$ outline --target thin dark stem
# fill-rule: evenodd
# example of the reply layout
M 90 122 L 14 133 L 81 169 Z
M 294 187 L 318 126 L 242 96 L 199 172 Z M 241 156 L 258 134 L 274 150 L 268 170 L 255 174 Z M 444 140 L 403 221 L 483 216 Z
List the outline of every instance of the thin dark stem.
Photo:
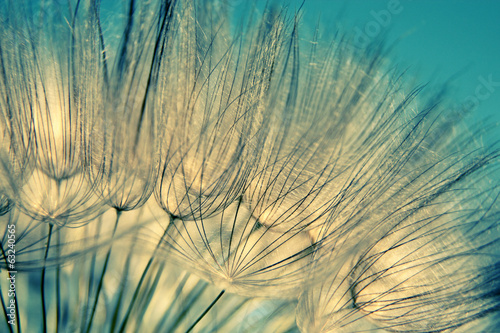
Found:
M 190 291 L 185 299 L 187 301 L 185 304 L 183 300 L 183 302 L 181 311 L 176 316 L 174 323 L 167 329 L 159 330 L 155 331 L 170 332 L 176 332 L 178 327 L 183 321 L 188 313 L 195 303 L 199 300 L 201 296 L 207 288 L 207 284 L 203 282 L 198 282 Z M 178 286 L 175 294 L 180 295 L 183 293 L 183 287 Z M 176 302 L 172 302 L 169 307 L 168 313 L 176 306 Z M 173 300 L 178 300 L 179 298 L 177 297 Z M 182 284 L 185 286 L 185 283 Z
M 172 217 L 169 224 L 161 238 L 155 248 L 146 266 L 136 287 L 131 301 L 128 308 L 125 316 L 119 330 L 119 333 L 123 333 L 125 331 L 126 325 L 131 313 L 133 306 L 134 305 L 146 276 L 152 264 L 157 252 L 161 245 L 172 224 Z
M 134 245 L 135 241 L 133 241 L 131 248 L 128 254 L 121 280 L 119 296 L 115 304 L 115 308 L 112 319 L 111 324 L 110 332 L 113 333 L 117 324 L 118 320 L 123 297 L 124 295 L 130 270 L 130 264 L 134 251 Z
M 223 295 L 225 292 L 225 290 L 222 290 L 219 294 L 214 300 L 205 310 L 197 319 L 189 328 L 186 332 L 187 333 L 191 332 L 192 330 L 204 317 L 218 301 Z
M 8 323 L 10 319 L 8 318 L 7 311 L 4 300 L 3 295 L 3 294 L 1 291 L 1 286 L 0 288 L 0 298 L 2 305 L 2 307 L 4 314 L 6 322 L 7 323 Z M 1 240 L 0 241 L 0 247 L 4 260 L 5 260 L 6 268 L 8 267 L 7 257 L 4 251 L 3 246 Z M 13 329 L 12 326 L 13 325 L 7 324 L 11 333 L 13 333 Z M 9 278 L 11 277 L 10 273 L 8 273 Z M 19 312 L 16 313 L 19 314 Z M 19 317 L 19 316 L 20 315 L 16 316 Z
M 61 313 L 61 305 L 60 284 L 60 266 L 59 262 L 60 254 L 60 232 L 58 232 L 57 235 L 57 258 L 58 262 L 56 268 L 56 327 L 55 332 L 57 333 L 59 332 L 59 328 Z
M 20 333 L 22 332 L 21 327 L 20 314 L 19 316 L 20 311 L 19 310 L 19 306 L 17 298 L 17 293 L 18 292 L 14 293 L 15 310 L 17 315 L 16 318 L 17 328 L 17 332 Z M 1 248 L 5 261 L 6 265 L 6 267 L 8 267 L 8 263 L 7 258 L 4 251 L 3 246 Z M 10 272 L 9 271 L 8 276 L 9 274 L 9 280 L 12 276 Z M 12 331 L 11 325 L 9 325 L 10 330 Z M 2 303 L 3 301 L 3 296 L 2 298 Z M 1 246 L 1 242 L 0 244 Z
M 119 296 L 117 300 L 113 317 L 111 324 L 110 332 L 115 332 L 115 328 L 118 323 L 119 316 L 122 300 L 124 295 L 127 282 L 127 278 L 129 275 L 130 269 L 130 265 L 133 255 L 135 251 L 134 246 L 136 242 L 137 238 L 135 236 L 132 242 L 132 245 L 128 254 L 123 273 L 122 278 Z M 142 206 L 139 214 L 136 221 L 138 223 L 140 223 L 140 220 L 144 206 Z M 134 303 L 134 298 L 130 301 L 131 307 Z
M 175 304 L 175 302 L 170 302 L 170 303 L 167 309 L 161 319 L 156 325 L 153 331 L 154 332 L 168 331 L 172 332 L 174 331 L 173 329 L 167 330 L 164 329 L 165 324 L 167 323 L 171 316 L 173 312 L 173 308 Z M 185 271 L 184 271 L 182 279 L 177 285 L 176 290 L 175 290 L 173 299 L 175 300 L 179 300 L 180 298 L 181 293 L 185 286 L 189 277 L 189 273 Z M 184 310 L 187 307 L 183 305 Z M 162 265 L 166 264 L 164 263 L 164 261 Z M 179 320 L 179 315 L 178 318 Z
M 20 313 L 19 308 L 19 304 L 17 298 L 17 292 L 14 296 L 14 300 L 15 304 L 16 312 L 18 315 L 16 317 L 17 328 L 17 332 L 20 333 L 22 332 L 21 327 L 21 321 L 19 313 Z
M 94 251 L 92 255 L 92 258 L 90 264 L 90 268 L 88 277 L 87 296 L 88 301 L 91 297 L 93 286 L 94 278 L 93 280 L 95 270 L 97 253 Z M 97 244 L 98 236 L 101 232 L 103 219 L 102 214 L 99 218 L 96 233 L 94 237 L 94 240 Z M 87 301 L 84 305 L 84 309 L 83 313 L 86 315 L 88 313 L 89 305 Z M 80 332 L 84 332 L 86 323 L 85 320 L 82 320 L 80 331 Z
M 136 327 L 140 328 L 142 324 L 144 318 L 144 314 L 146 313 L 148 309 L 151 304 L 151 300 L 153 297 L 161 277 L 165 266 L 165 262 L 159 264 L 159 266 L 155 273 L 154 279 L 152 281 L 148 281 L 147 292 L 145 296 L 140 300 L 142 305 L 138 310 L 138 315 L 136 316 L 137 320 L 135 326 Z
M 47 325 L 45 295 L 45 281 L 46 267 L 46 263 L 50 246 L 51 238 L 52 234 L 53 224 L 49 224 L 48 238 L 47 241 L 44 257 L 44 262 L 42 271 L 41 276 L 41 282 L 40 286 L 41 290 L 42 315 L 43 325 L 43 332 L 46 333 L 47 331 Z
M 3 299 L 3 295 L 0 291 L 0 298 L 2 305 L 3 310 L 6 322 L 7 324 L 9 320 L 10 320 L 7 315 L 7 311 L 5 306 L 4 297 Z M 9 332 L 13 333 L 12 325 L 8 324 L 6 325 L 9 327 Z
M 103 286 L 104 278 L 110 258 L 112 247 L 111 245 L 107 253 L 101 274 L 98 286 L 97 287 L 96 294 L 91 313 L 87 327 L 86 332 L 89 333 L 92 325 L 99 298 L 102 287 Z M 118 210 L 117 211 L 117 215 L 112 237 L 113 238 L 115 234 L 119 221 L 122 212 Z

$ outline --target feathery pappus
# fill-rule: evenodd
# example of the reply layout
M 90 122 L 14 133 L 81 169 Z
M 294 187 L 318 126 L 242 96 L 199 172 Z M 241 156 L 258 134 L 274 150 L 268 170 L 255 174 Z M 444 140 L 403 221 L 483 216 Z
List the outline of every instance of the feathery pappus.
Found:
M 247 5 L 250 15 L 236 16 L 238 9 L 231 1 L 175 0 L 108 0 L 33 1 L 0 1 L 0 221 L 2 332 L 449 332 L 494 331 L 500 329 L 500 254 L 499 144 L 481 140 L 488 130 L 463 122 L 464 109 L 456 108 L 444 85 L 438 89 L 412 84 L 412 78 L 392 63 L 387 46 L 378 39 L 356 48 L 350 33 L 324 34 L 319 23 L 311 25 L 302 18 L 307 2 L 296 9 L 285 4 Z

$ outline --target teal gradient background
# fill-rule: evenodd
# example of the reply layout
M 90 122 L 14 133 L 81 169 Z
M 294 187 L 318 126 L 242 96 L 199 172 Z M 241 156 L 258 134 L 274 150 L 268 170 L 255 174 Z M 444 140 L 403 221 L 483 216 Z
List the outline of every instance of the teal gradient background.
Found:
M 398 0 L 306 0 L 303 9 L 307 20 L 320 20 L 321 24 L 333 32 L 339 29 L 348 32 L 364 31 L 378 24 L 380 28 L 378 35 L 372 38 L 383 37 L 390 43 L 397 41 L 391 53 L 394 63 L 400 64 L 401 69 L 408 69 L 409 73 L 420 83 L 429 83 L 430 87 L 449 81 L 453 100 L 459 105 L 468 101 L 478 93 L 482 98 L 472 114 L 477 119 L 487 118 L 489 122 L 500 122 L 500 1 L 490 0 L 481 1 L 463 0 Z M 382 11 L 389 12 L 391 5 L 398 9 L 383 25 L 377 22 L 376 15 Z M 497 84 L 489 91 L 482 83 L 490 79 Z M 297 6 L 299 0 L 291 6 Z

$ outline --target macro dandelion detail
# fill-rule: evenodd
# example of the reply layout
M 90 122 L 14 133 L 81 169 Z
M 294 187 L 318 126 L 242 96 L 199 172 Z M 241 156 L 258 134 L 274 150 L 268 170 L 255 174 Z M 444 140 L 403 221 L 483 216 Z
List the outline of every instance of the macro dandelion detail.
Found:
M 392 64 L 387 46 L 377 38 L 359 49 L 350 33 L 325 34 L 318 24 L 310 25 L 302 18 L 308 2 L 295 9 L 285 5 L 247 5 L 250 15 L 235 19 L 238 11 L 229 1 L 177 0 L 135 0 L 121 1 L 73 0 L 63 4 L 58 1 L 5 1 L 0 4 L 0 169 L 1 276 L 2 332 L 469 332 L 498 330 L 500 305 L 498 145 L 482 138 L 490 134 L 484 125 L 468 126 L 461 119 L 468 110 L 458 109 L 444 86 L 437 89 L 412 84 L 411 78 Z

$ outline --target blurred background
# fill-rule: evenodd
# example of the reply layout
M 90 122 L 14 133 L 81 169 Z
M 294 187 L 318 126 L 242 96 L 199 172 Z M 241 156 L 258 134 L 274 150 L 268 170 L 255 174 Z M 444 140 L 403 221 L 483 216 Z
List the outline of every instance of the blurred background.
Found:
M 390 54 L 393 62 L 402 70 L 408 70 L 409 77 L 414 78 L 416 84 L 429 84 L 430 89 L 441 86 L 445 81 L 449 84 L 450 92 L 456 106 L 472 107 L 474 120 L 487 119 L 487 124 L 500 123 L 500 21 L 497 16 L 500 11 L 500 1 L 490 0 L 481 1 L 461 0 L 315 0 L 286 0 L 292 12 L 301 7 L 306 28 L 319 22 L 322 29 L 333 32 L 341 31 L 355 36 L 355 45 L 361 48 L 371 41 L 382 40 L 393 46 Z M 242 8 L 250 2 L 243 0 L 221 0 L 229 2 L 236 8 Z M 500 133 L 497 129 L 493 136 L 498 137 Z
M 308 16 L 321 15 L 323 24 L 331 25 L 340 24 L 345 31 L 354 31 L 358 43 L 364 38 L 376 38 L 384 33 L 390 43 L 398 40 L 393 50 L 394 60 L 405 68 L 421 82 L 428 82 L 432 85 L 450 80 L 451 88 L 457 103 L 474 103 L 476 117 L 493 117 L 496 121 L 500 121 L 500 21 L 497 16 L 500 11 L 500 1 L 491 1 L 444 0 L 440 1 L 424 0 L 376 0 L 372 1 L 360 0 L 308 0 L 309 4 Z M 338 23 L 330 18 L 340 17 Z

